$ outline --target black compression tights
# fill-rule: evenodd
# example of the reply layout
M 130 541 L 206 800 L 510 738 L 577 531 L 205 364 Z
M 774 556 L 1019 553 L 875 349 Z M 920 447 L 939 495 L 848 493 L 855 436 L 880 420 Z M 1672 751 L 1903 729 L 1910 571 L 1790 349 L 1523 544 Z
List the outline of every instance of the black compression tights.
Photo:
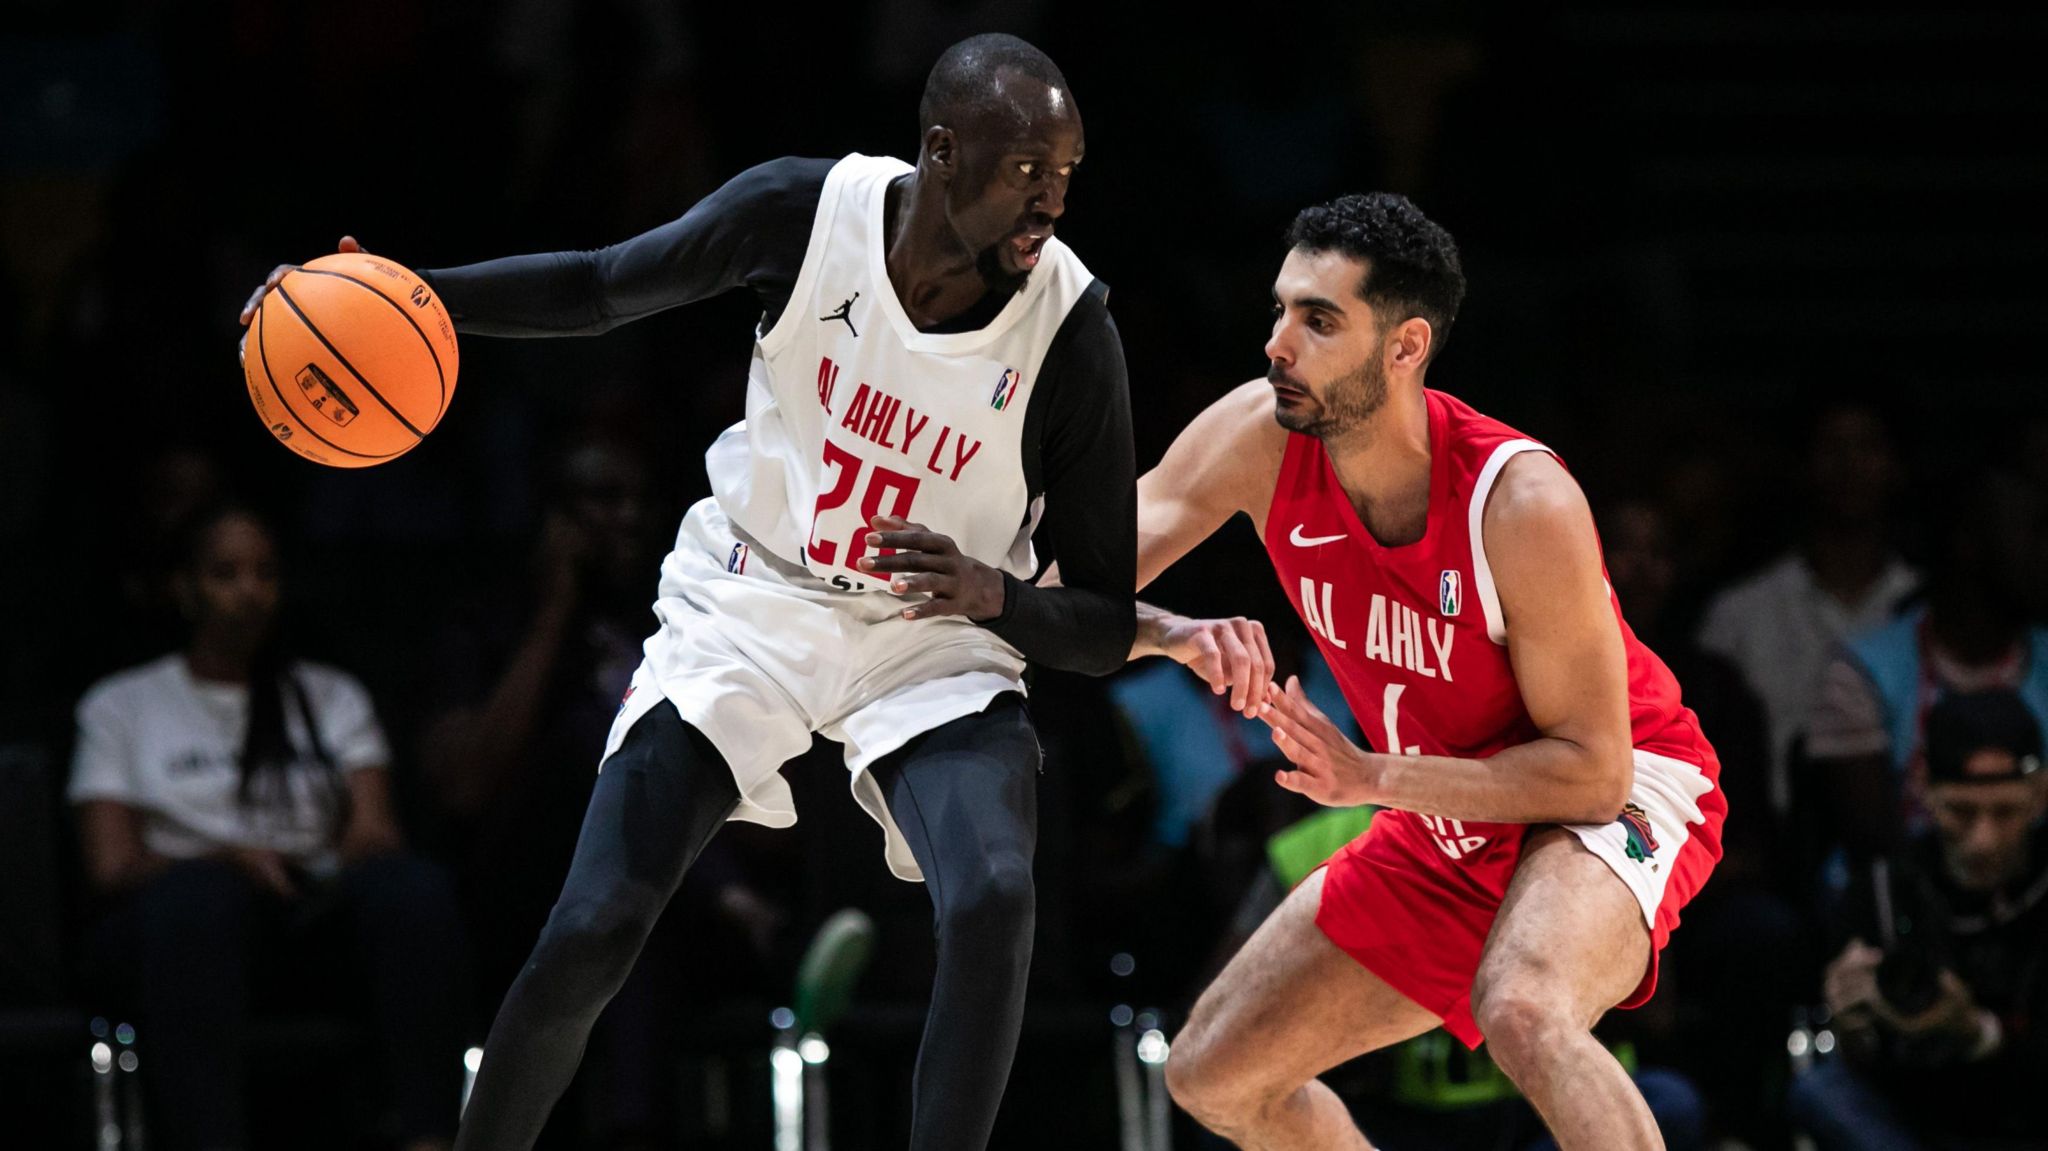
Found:
M 1018 697 L 1004 694 L 981 713 L 945 724 L 877 763 L 873 771 L 927 881 L 934 907 L 939 964 L 915 1078 L 912 1151 L 977 1151 L 986 1145 L 1017 1043 L 1033 932 L 1032 856 L 1035 838 L 1038 742 Z M 656 920 L 699 851 L 738 804 L 731 775 L 709 741 L 664 701 L 635 725 L 598 780 L 565 885 L 533 953 L 498 1013 L 456 1145 L 457 1151 L 528 1151 L 574 1073 L 593 1024 L 625 980 Z

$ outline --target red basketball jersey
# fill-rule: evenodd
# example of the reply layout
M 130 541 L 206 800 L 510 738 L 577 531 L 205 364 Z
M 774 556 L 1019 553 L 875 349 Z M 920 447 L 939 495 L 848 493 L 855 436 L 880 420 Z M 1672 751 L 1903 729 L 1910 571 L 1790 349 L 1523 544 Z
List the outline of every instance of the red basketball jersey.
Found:
M 1372 537 L 1353 510 L 1318 437 L 1290 435 L 1267 519 L 1265 543 L 1282 585 L 1325 656 L 1370 743 L 1385 753 L 1480 758 L 1540 737 L 1524 706 L 1510 664 L 1501 610 L 1481 538 L 1481 519 L 1487 496 L 1505 464 L 1519 452 L 1550 450 L 1445 393 L 1425 389 L 1431 451 L 1430 497 L 1424 536 L 1412 544 L 1387 548 Z M 1634 747 L 1698 767 L 1710 782 L 1718 778 L 1718 764 L 1669 669 L 1630 630 L 1615 607 L 1626 650 Z M 1518 854 L 1524 826 L 1476 823 L 1399 813 L 1400 832 L 1428 836 L 1444 857 L 1468 867 L 1508 861 Z M 1701 802 L 1721 808 L 1708 817 L 1716 828 L 1725 804 L 1716 785 Z

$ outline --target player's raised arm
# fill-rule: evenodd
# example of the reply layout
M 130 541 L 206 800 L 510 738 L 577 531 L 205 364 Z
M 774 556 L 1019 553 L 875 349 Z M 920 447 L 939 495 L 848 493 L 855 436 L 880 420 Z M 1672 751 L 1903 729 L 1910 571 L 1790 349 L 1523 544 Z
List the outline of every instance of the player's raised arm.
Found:
M 1261 379 L 1237 387 L 1203 411 L 1179 435 L 1159 463 L 1138 482 L 1138 586 L 1144 587 L 1238 512 L 1246 513 L 1260 529 L 1285 448 L 1286 432 L 1274 421 L 1272 387 Z M 1163 654 L 1189 667 L 1218 694 L 1230 692 L 1230 706 L 1248 714 L 1261 708 L 1275 663 L 1261 623 L 1241 617 L 1210 620 L 1192 619 L 1141 601 L 1137 604 L 1137 631 L 1129 658 Z
M 1179 435 L 1159 463 L 1137 483 L 1137 586 L 1142 589 L 1239 511 L 1248 514 L 1259 529 L 1285 447 L 1286 432 L 1274 421 L 1272 391 L 1266 381 L 1254 380 L 1238 387 L 1203 410 Z M 1195 620 L 1139 600 L 1135 633 L 1127 659 L 1165 655 L 1189 667 L 1218 693 L 1231 692 L 1230 706 L 1249 714 L 1260 707 L 1273 673 L 1273 658 L 1261 623 L 1243 618 Z M 1057 564 L 1040 579 L 1040 586 L 1058 586 L 1064 578 Z
M 1263 380 L 1253 380 L 1234 389 L 1205 409 L 1177 437 L 1159 463 L 1138 480 L 1138 588 L 1142 589 L 1239 511 L 1260 522 L 1284 453 L 1286 433 L 1274 420 L 1272 388 Z
M 753 282 L 778 253 L 803 253 L 830 161 L 784 158 L 743 171 L 676 220 L 618 244 L 594 251 L 570 251 L 511 257 L 451 268 L 423 270 L 421 274 L 439 291 L 460 332 L 499 336 L 592 335 L 668 308 L 708 298 Z
M 775 271 L 772 262 L 793 252 L 800 261 L 813 223 L 820 190 L 832 161 L 784 158 L 743 171 L 676 220 L 608 248 L 514 256 L 448 268 L 415 270 L 439 293 L 461 333 L 515 337 L 600 334 L 628 321 L 754 283 Z M 294 266 L 281 264 L 250 298 L 241 316 L 246 325 L 263 296 Z M 360 250 L 352 237 L 343 238 L 340 251 Z M 781 269 L 792 280 L 796 268 Z

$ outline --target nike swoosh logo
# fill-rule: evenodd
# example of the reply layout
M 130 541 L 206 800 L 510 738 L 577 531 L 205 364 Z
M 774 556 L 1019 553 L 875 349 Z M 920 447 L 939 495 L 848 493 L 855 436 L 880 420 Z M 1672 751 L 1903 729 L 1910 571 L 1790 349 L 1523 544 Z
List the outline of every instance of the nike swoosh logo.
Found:
M 1343 533 L 1328 536 L 1316 537 L 1305 537 L 1302 533 L 1305 524 L 1297 524 L 1290 536 L 1290 542 L 1297 546 L 1303 547 L 1318 546 L 1322 544 L 1339 541 L 1345 538 Z

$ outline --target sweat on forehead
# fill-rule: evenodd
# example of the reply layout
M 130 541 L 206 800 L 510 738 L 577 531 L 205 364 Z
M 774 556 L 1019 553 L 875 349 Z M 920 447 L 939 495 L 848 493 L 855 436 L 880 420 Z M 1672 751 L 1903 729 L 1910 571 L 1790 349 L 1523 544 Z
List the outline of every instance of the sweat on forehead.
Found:
M 1067 83 L 1057 66 L 1041 51 L 1017 37 L 1001 34 L 985 34 L 959 42 L 942 54 L 928 78 L 919 109 L 921 132 L 939 124 L 956 127 L 971 123 L 1008 123 L 1019 126 L 1048 118 L 1063 118 L 1073 111 Z

